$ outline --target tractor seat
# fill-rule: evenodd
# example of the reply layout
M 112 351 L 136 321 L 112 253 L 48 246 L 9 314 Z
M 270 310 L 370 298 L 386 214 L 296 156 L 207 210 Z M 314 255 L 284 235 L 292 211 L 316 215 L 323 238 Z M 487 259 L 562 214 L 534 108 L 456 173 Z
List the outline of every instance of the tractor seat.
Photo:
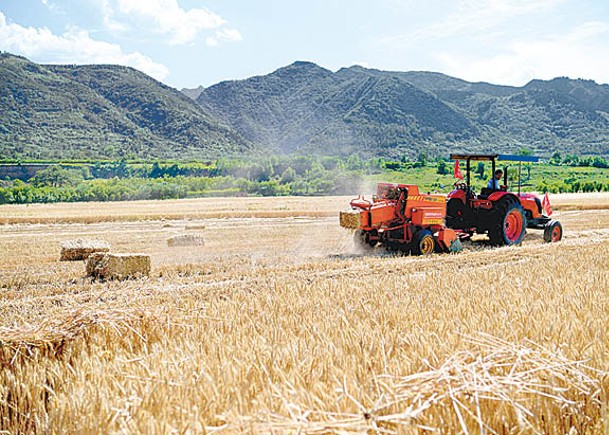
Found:
M 466 192 L 466 197 L 471 200 L 473 200 L 477 199 L 477 196 L 474 190 L 470 188 Z
M 482 199 L 487 199 L 489 195 L 490 195 L 496 190 L 488 188 L 485 188 L 487 187 L 481 189 L 480 195 L 477 196 Z

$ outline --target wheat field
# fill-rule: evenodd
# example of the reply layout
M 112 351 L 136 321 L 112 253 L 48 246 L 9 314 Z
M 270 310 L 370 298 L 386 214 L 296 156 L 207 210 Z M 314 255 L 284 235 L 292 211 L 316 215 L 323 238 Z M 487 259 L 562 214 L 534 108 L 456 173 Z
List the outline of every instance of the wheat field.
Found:
M 349 197 L 204 199 L 157 202 L 62 204 L 0 207 L 0 430 L 7 433 L 562 433 L 609 433 L 609 194 L 551 196 L 556 217 L 563 223 L 565 238 L 558 244 L 543 244 L 540 232 L 530 231 L 522 246 L 491 249 L 482 241 L 468 243 L 459 255 L 438 254 L 423 258 L 397 255 L 378 248 L 365 255 L 354 251 L 350 233 L 338 226 L 338 213 L 349 201 Z M 148 278 L 101 282 L 85 277 L 83 262 L 58 262 L 61 242 L 80 238 L 106 240 L 115 252 L 149 254 L 153 270 Z M 200 235 L 206 243 L 200 246 L 168 246 L 167 239 L 180 234 Z

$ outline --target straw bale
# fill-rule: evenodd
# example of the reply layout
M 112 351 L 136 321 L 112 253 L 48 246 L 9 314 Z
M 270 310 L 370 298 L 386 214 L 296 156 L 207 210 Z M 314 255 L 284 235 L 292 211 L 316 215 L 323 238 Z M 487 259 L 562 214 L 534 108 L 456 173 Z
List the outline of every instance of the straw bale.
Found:
M 361 211 L 355 210 L 349 210 L 345 211 L 340 211 L 340 225 L 345 228 L 352 229 L 359 229 L 361 226 Z
M 85 260 L 91 254 L 95 252 L 110 252 L 110 244 L 103 240 L 96 240 L 78 239 L 76 240 L 69 240 L 62 243 L 61 246 L 60 261 L 72 261 Z
M 122 254 L 100 253 L 93 253 L 88 258 L 86 264 L 86 272 L 88 276 L 104 279 L 123 279 L 141 276 L 148 276 L 151 269 L 151 260 L 149 255 L 141 254 Z
M 206 229 L 206 225 L 202 224 L 188 224 L 185 226 L 185 230 L 204 230 Z
M 204 240 L 202 236 L 193 234 L 183 234 L 179 235 L 173 236 L 167 239 L 167 245 L 171 247 L 180 246 L 200 246 L 204 245 Z

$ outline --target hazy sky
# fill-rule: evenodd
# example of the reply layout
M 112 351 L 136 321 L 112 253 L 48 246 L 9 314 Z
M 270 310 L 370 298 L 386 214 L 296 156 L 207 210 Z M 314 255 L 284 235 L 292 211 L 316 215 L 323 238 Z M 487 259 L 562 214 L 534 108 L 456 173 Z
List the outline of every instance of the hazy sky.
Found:
M 533 78 L 549 79 L 558 76 L 592 79 L 600 83 L 609 83 L 609 0 L 301 0 L 0 0 L 0 50 L 22 55 L 38 63 L 67 63 L 71 64 L 112 63 L 132 66 L 174 87 L 208 86 L 223 80 L 244 78 L 273 71 L 296 60 L 310 60 L 332 70 L 355 64 L 386 70 L 423 70 L 438 71 L 472 81 L 486 81 L 498 84 L 523 85 Z

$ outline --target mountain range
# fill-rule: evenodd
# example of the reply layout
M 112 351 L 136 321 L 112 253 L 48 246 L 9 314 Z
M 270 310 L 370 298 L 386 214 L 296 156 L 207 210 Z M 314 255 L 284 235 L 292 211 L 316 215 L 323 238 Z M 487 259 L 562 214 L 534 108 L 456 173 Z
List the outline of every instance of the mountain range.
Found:
M 584 154 L 609 154 L 609 85 L 599 85 L 592 81 L 558 78 L 548 81 L 534 80 L 523 87 L 502 86 L 485 83 L 471 83 L 439 73 L 425 72 L 389 72 L 354 66 L 333 72 L 308 62 L 297 62 L 267 75 L 244 80 L 223 82 L 203 90 L 195 101 L 254 143 L 263 143 L 274 151 L 287 152 L 347 154 L 356 153 L 372 156 L 398 157 L 424 151 L 430 154 L 446 154 L 450 150 L 515 152 L 523 147 L 546 155 L 557 151 Z
M 176 158 L 203 158 L 224 153 L 248 153 L 253 145 L 235 131 L 203 111 L 194 101 L 175 89 L 169 87 L 132 68 L 110 65 L 75 66 L 38 65 L 18 56 L 2 53 L 0 57 L 0 157 L 23 159 L 87 159 L 129 157 Z
M 40 65 L 7 53 L 1 53 L 0 60 L 0 157 L 42 159 L 142 157 L 180 159 L 279 154 L 305 154 L 397 158 L 404 156 L 413 157 L 424 151 L 431 156 L 457 151 L 510 153 L 525 148 L 546 156 L 555 152 L 580 154 L 609 155 L 609 86 L 588 80 L 561 78 L 545 81 L 535 79 L 521 88 L 470 82 L 434 72 L 390 72 L 354 66 L 333 72 L 310 62 L 296 62 L 266 75 L 235 81 L 227 81 L 205 88 L 175 90 L 131 68 L 112 65 L 79 66 L 69 65 Z

